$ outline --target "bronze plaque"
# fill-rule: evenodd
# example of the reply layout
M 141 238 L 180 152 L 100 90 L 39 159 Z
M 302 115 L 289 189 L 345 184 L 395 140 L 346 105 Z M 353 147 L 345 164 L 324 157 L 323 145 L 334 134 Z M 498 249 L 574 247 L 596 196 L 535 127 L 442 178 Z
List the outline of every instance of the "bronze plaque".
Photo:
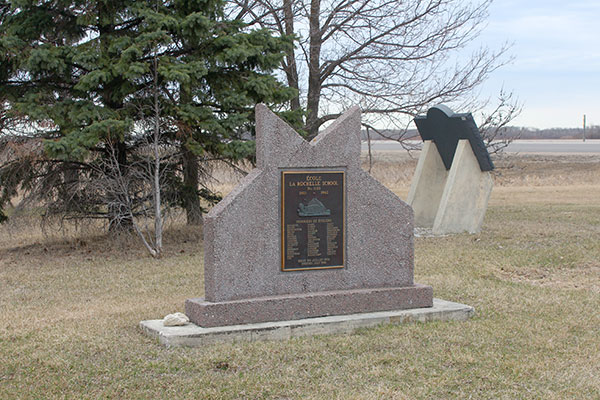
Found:
M 281 217 L 282 271 L 291 271 L 317 269 L 344 268 L 345 236 L 345 171 L 303 170 L 298 171 L 282 171 L 281 178 Z

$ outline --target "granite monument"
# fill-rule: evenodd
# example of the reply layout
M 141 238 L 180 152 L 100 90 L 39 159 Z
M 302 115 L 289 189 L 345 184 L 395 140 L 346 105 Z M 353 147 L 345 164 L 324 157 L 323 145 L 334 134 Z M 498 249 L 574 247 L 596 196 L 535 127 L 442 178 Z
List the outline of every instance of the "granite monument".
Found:
M 256 110 L 256 168 L 243 179 L 240 184 L 204 217 L 204 297 L 187 299 L 184 313 L 199 327 L 213 327 L 272 321 L 296 320 L 314 317 L 429 307 L 433 304 L 431 287 L 413 283 L 413 213 L 412 208 L 360 168 L 360 111 L 358 107 L 351 108 L 309 143 L 264 105 L 257 105 Z

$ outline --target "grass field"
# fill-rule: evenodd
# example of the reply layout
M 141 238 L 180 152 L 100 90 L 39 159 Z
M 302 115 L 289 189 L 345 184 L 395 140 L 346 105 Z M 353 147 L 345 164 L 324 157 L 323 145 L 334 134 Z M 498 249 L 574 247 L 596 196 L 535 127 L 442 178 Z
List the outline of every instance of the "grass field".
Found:
M 134 237 L 109 238 L 92 228 L 44 235 L 33 222 L 24 217 L 0 228 L 0 398 L 87 398 L 330 399 L 596 399 L 600 398 L 600 156 L 519 156 L 499 160 L 495 188 L 481 234 L 416 239 L 416 282 L 433 285 L 434 296 L 475 306 L 477 315 L 468 322 L 439 322 L 363 329 L 351 334 L 308 337 L 279 342 L 222 344 L 199 349 L 179 348 L 167 349 L 139 332 L 139 320 L 157 318 L 182 309 L 185 298 L 202 295 L 202 254 L 201 231 L 175 225 L 167 232 L 165 257 L 158 261 L 148 257 Z M 371 172 L 402 197 L 406 196 L 416 160 L 391 154 L 379 154 Z M 215 184 L 228 191 L 236 178 L 224 176 Z

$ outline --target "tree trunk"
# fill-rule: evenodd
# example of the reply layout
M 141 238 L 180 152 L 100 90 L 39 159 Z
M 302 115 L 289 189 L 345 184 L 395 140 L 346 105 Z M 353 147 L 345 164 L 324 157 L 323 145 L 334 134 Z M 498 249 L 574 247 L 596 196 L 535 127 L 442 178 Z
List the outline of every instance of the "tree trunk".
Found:
M 132 210 L 128 210 L 129 205 L 118 202 L 111 202 L 108 208 L 109 231 L 133 231 L 133 225 Z M 122 140 L 115 144 L 115 157 L 121 175 L 125 176 L 128 172 L 127 159 L 127 146 Z M 109 172 L 114 174 L 115 172 Z
M 309 22 L 309 72 L 308 83 L 307 106 L 307 113 L 306 128 L 309 140 L 317 136 L 319 128 L 318 123 L 319 104 L 321 88 L 320 63 L 320 54 L 322 42 L 322 34 L 320 31 L 320 0 L 312 0 Z
M 301 108 L 299 86 L 299 81 L 295 56 L 293 47 L 286 55 L 285 59 L 284 68 L 288 82 L 288 86 L 297 90 L 297 94 L 291 99 L 290 104 L 292 110 L 297 110 Z M 293 0 L 284 0 L 283 9 L 284 13 L 285 35 L 294 35 L 294 17 L 292 8 Z
M 160 258 L 162 254 L 163 222 L 162 210 L 161 191 L 160 172 L 161 174 L 160 166 L 161 158 L 160 153 L 161 131 L 161 110 L 159 100 L 159 88 L 157 87 L 158 79 L 158 59 L 155 52 L 153 63 L 153 71 L 154 83 L 153 87 L 154 97 L 154 132 L 152 145 L 154 154 L 153 187 L 154 216 L 155 228 L 155 243 L 153 257 Z
M 181 194 L 182 198 L 183 206 L 186 212 L 187 225 L 202 225 L 202 210 L 198 193 L 199 171 L 198 158 L 186 145 L 184 140 L 181 146 L 182 156 L 182 164 L 184 180 L 184 186 Z M 180 85 L 180 104 L 184 105 L 192 102 L 192 97 L 188 85 Z M 180 138 L 188 137 L 191 134 L 187 131 L 183 123 L 180 127 Z
M 79 206 L 80 198 L 80 177 L 79 170 L 76 164 L 72 164 L 67 162 L 64 165 L 63 175 L 64 183 L 64 192 L 60 194 L 65 197 L 62 199 L 65 200 L 69 203 L 67 208 L 74 208 Z
M 202 225 L 202 209 L 200 205 L 200 201 L 197 190 L 198 189 L 199 171 L 197 156 L 184 145 L 182 146 L 183 154 L 183 171 L 184 175 L 183 204 L 186 212 L 187 222 L 188 225 Z

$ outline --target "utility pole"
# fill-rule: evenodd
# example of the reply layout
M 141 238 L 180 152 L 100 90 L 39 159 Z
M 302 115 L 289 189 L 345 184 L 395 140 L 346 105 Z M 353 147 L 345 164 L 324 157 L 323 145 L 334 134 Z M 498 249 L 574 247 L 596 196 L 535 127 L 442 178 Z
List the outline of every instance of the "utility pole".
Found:
M 586 138 L 586 116 L 584 113 L 583 118 L 583 142 L 585 142 Z

